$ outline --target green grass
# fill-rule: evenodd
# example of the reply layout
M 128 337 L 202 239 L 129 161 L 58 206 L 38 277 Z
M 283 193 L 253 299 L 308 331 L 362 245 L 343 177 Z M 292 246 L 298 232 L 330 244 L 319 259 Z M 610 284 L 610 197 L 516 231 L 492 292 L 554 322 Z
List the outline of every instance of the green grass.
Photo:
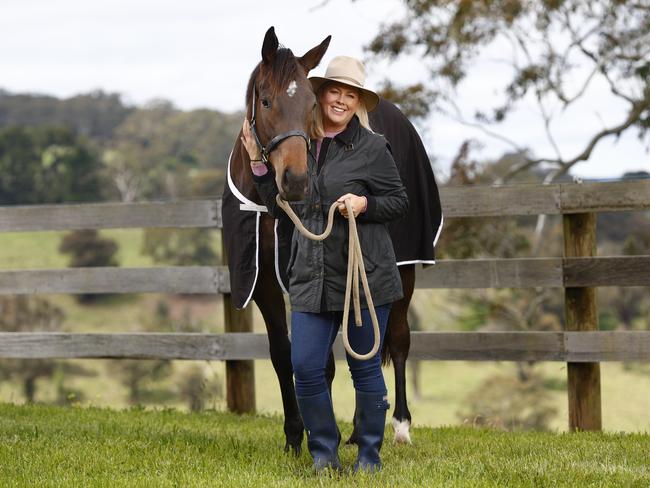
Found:
M 282 452 L 283 439 L 281 419 L 271 416 L 241 416 L 212 412 L 185 414 L 169 410 L 157 411 L 68 408 L 44 406 L 20 406 L 1 404 L 0 409 L 0 485 L 5 486 L 108 486 L 112 487 L 219 486 L 407 486 L 465 486 L 469 487 L 532 486 L 648 486 L 650 482 L 647 454 L 650 438 L 641 434 L 592 434 L 509 433 L 460 427 L 416 430 L 416 442 L 412 445 L 393 445 L 389 428 L 382 454 L 384 469 L 378 474 L 352 474 L 349 469 L 356 455 L 355 447 L 341 447 L 340 454 L 346 470 L 341 475 L 325 476 L 312 473 L 307 451 L 297 458 Z M 351 431 L 349 423 L 339 423 L 344 435 Z

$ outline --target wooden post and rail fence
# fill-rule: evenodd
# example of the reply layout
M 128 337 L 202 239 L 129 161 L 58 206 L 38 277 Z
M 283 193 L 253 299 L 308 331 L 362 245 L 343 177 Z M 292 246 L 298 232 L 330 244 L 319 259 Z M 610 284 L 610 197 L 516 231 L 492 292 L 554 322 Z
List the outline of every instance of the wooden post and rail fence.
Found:
M 599 363 L 603 361 L 650 361 L 650 331 L 599 331 L 594 288 L 604 286 L 650 286 L 650 256 L 595 256 L 595 224 L 597 212 L 650 210 L 650 180 L 629 180 L 621 182 L 487 187 L 441 187 L 441 197 L 445 218 L 470 217 L 510 217 L 526 215 L 563 215 L 564 256 L 518 259 L 441 260 L 434 266 L 417 272 L 417 288 L 565 288 L 565 329 L 559 332 L 413 332 L 410 355 L 413 360 L 512 361 L 556 361 L 568 363 L 569 426 L 571 430 L 598 430 L 602 429 Z M 0 358 L 76 358 L 226 360 L 227 403 L 230 410 L 240 412 L 252 411 L 255 407 L 253 360 L 270 358 L 266 334 L 253 334 L 251 311 L 234 311 L 230 301 L 228 271 L 225 266 L 189 266 L 185 267 L 120 268 L 79 268 L 0 271 L 0 294 L 91 293 L 129 293 L 224 294 L 225 334 L 171 333 L 122 333 L 102 334 L 19 332 L 0 332 Z M 45 205 L 0 207 L 0 232 L 57 231 L 86 229 L 168 227 L 221 228 L 221 200 L 163 202 Z M 342 348 L 339 342 L 334 352 L 341 357 Z

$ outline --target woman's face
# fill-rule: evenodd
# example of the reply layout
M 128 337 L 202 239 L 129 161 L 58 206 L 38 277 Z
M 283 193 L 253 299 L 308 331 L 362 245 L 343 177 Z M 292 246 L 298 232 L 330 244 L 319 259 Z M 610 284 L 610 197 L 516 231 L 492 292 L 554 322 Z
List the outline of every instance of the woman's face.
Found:
M 323 118 L 323 126 L 326 131 L 339 131 L 344 129 L 352 118 L 360 104 L 360 92 L 355 88 L 339 83 L 333 82 L 327 84 L 321 92 L 319 102 Z

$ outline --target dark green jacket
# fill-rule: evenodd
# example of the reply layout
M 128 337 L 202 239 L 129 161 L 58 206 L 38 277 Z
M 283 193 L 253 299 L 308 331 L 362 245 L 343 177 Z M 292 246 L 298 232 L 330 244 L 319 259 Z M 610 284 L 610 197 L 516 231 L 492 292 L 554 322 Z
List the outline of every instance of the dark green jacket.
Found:
M 375 306 L 390 303 L 403 297 L 401 281 L 386 223 L 404 216 L 408 209 L 408 198 L 386 140 L 362 127 L 356 115 L 344 131 L 332 139 L 323 139 L 319 163 L 315 159 L 316 141 L 312 141 L 308 162 L 308 187 L 305 200 L 292 205 L 306 228 L 318 234 L 324 230 L 330 205 L 338 198 L 347 193 L 366 196 L 368 200 L 367 210 L 356 219 L 370 289 Z M 342 310 L 344 303 L 348 253 L 348 221 L 336 211 L 332 234 L 322 242 L 311 241 L 294 230 L 291 247 L 291 255 L 288 267 L 290 303 L 293 311 L 314 312 Z M 257 190 L 272 216 L 282 219 L 288 218 L 275 202 L 277 191 L 274 172 L 270 171 L 262 177 L 254 177 Z M 363 308 L 367 307 L 362 285 L 360 286 Z

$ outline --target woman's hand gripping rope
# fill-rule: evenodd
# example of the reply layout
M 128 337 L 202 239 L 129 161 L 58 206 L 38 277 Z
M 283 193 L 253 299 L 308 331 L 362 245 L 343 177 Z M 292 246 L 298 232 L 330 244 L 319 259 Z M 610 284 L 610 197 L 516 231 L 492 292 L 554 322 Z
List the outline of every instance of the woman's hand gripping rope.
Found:
M 377 318 L 368 283 L 356 225 L 355 217 L 361 212 L 360 208 L 355 208 L 351 197 L 366 198 L 348 194 L 333 203 L 328 212 L 328 219 L 325 231 L 319 235 L 314 234 L 305 228 L 288 203 L 281 199 L 279 195 L 275 196 L 277 203 L 287 214 L 301 234 L 312 240 L 321 241 L 330 235 L 333 225 L 334 212 L 344 203 L 349 225 L 348 264 L 346 286 L 342 325 L 343 329 L 343 341 L 346 351 L 354 358 L 360 360 L 368 360 L 377 354 L 380 344 L 380 333 Z M 350 296 L 352 293 L 353 297 L 356 327 L 362 325 L 359 289 L 359 277 L 360 275 L 368 306 L 374 332 L 374 344 L 370 352 L 362 355 L 354 351 L 349 343 L 348 334 L 348 324 Z

